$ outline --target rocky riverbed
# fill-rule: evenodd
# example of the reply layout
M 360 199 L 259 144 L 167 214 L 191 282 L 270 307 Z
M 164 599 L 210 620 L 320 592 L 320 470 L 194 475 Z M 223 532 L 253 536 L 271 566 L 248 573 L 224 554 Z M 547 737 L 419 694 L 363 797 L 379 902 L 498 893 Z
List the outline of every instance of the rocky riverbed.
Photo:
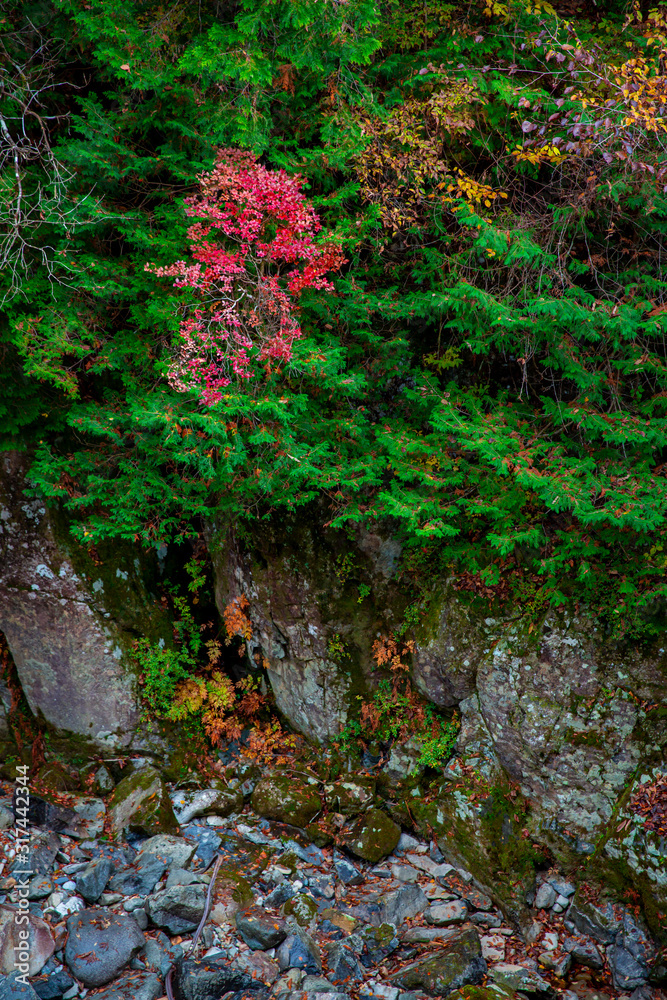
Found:
M 19 861 L 14 852 L 11 784 L 1 784 L 0 822 L 3 853 L 0 885 L 0 1000 L 69 1000 L 87 995 L 106 1000 L 157 1000 L 165 995 L 165 976 L 173 964 L 175 1000 L 207 1000 L 280 997 L 284 1000 L 417 1000 L 442 996 L 480 1000 L 510 998 L 662 998 L 660 958 L 636 911 L 597 899 L 590 885 L 575 883 L 554 868 L 542 871 L 524 894 L 527 918 L 516 922 L 467 871 L 447 862 L 437 842 L 406 833 L 372 797 L 372 775 L 349 777 L 328 788 L 328 800 L 335 802 L 333 843 L 315 824 L 323 802 L 316 778 L 295 768 L 241 778 L 227 767 L 223 780 L 169 785 L 149 761 L 135 759 L 119 782 L 105 766 L 94 774 L 95 795 L 63 795 L 49 802 L 33 794 L 29 892 L 30 928 L 30 986 L 17 982 L 14 958 Z M 188 958 L 193 933 L 204 912 L 214 858 L 221 857 L 210 913 L 194 955 Z

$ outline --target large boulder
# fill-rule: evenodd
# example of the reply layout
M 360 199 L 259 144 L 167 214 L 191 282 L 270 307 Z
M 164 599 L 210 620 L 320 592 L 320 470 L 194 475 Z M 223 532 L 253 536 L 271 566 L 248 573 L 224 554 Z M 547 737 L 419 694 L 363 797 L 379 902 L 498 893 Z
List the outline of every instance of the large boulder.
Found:
M 86 738 L 91 746 L 127 746 L 136 735 L 139 713 L 132 643 L 137 634 L 168 635 L 166 624 L 146 588 L 145 555 L 129 545 L 99 546 L 94 556 L 70 537 L 68 525 L 60 513 L 27 494 L 29 459 L 16 451 L 0 454 L 0 630 L 5 634 L 31 712 L 44 718 L 54 733 L 72 733 Z
M 54 939 L 49 925 L 34 914 L 19 910 L 17 906 L 0 904 L 0 972 L 7 976 L 16 970 L 18 961 L 20 973 L 33 976 L 38 974 L 54 952 Z M 27 931 L 27 939 L 22 936 L 22 931 Z
M 148 898 L 147 908 L 150 919 L 156 926 L 167 931 L 172 936 L 195 930 L 204 912 L 206 901 L 206 887 L 201 884 L 191 884 L 189 885 L 175 885 Z
M 290 774 L 275 773 L 260 780 L 253 791 L 251 802 L 252 807 L 260 816 L 304 828 L 323 807 L 316 785 L 307 784 L 297 780 Z
M 401 831 L 399 826 L 380 809 L 371 809 L 359 818 L 345 842 L 349 850 L 362 859 L 376 863 L 393 852 L 398 843 Z
M 392 982 L 406 990 L 421 990 L 432 996 L 444 996 L 468 984 L 478 984 L 482 982 L 487 970 L 486 962 L 482 957 L 480 939 L 475 929 L 468 927 L 453 935 L 447 942 L 446 947 L 425 959 L 421 959 L 403 968 L 392 977 Z
M 97 987 L 105 985 L 115 979 L 144 946 L 145 939 L 134 918 L 126 914 L 116 914 L 105 908 L 90 908 L 71 916 L 67 921 L 68 938 L 65 948 L 65 962 L 76 978 L 88 987 Z
M 168 790 L 160 773 L 151 766 L 144 766 L 126 777 L 117 785 L 109 801 L 108 812 L 112 831 L 117 837 L 127 830 L 151 837 L 162 833 L 175 835 L 179 830 L 179 825 L 174 814 Z

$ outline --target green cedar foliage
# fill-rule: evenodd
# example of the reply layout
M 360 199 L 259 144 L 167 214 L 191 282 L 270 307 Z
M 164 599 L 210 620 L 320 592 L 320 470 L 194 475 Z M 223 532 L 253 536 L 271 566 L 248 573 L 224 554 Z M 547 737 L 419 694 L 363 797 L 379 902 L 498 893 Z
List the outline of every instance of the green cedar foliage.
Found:
M 568 23 L 543 2 L 455 4 L 431 0 L 241 0 L 164 5 L 154 0 L 45 0 L 31 5 L 6 2 L 1 45 L 17 71 L 5 75 L 0 91 L 0 114 L 7 127 L 1 177 L 6 205 L 16 205 L 18 182 L 13 155 L 25 121 L 36 154 L 19 153 L 20 184 L 45 211 L 3 226 L 23 241 L 5 270 L 0 411 L 4 446 L 27 444 L 36 451 L 33 475 L 40 488 L 78 513 L 77 530 L 85 538 L 119 535 L 152 544 L 188 537 L 213 515 L 251 520 L 326 499 L 332 525 L 377 521 L 403 538 L 413 564 L 455 571 L 463 587 L 501 597 L 514 587 L 546 604 L 586 598 L 611 619 L 616 633 L 647 631 L 665 596 L 667 503 L 665 438 L 667 285 L 662 276 L 667 209 L 660 53 L 666 29 L 659 9 L 650 22 L 626 15 L 621 3 L 596 21 Z M 237 385 L 212 409 L 166 384 L 184 297 L 145 267 L 167 266 L 185 254 L 187 221 L 181 204 L 223 144 L 253 148 L 266 165 L 302 173 L 326 229 L 341 241 L 348 261 L 332 295 L 305 294 L 300 319 L 305 334 L 289 363 L 264 378 Z M 39 124 L 30 115 L 30 86 L 38 94 Z

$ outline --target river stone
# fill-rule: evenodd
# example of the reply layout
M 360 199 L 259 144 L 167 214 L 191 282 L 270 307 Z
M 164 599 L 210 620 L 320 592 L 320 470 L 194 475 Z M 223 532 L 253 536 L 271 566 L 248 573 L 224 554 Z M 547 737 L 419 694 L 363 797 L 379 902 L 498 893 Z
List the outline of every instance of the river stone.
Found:
M 489 975 L 494 984 L 509 992 L 519 992 L 529 997 L 544 998 L 544 1000 L 553 1000 L 557 994 L 551 985 L 535 972 L 522 966 L 506 963 L 498 963 L 490 968 Z
M 427 923 L 439 926 L 446 926 L 450 924 L 464 922 L 468 913 L 468 909 L 465 903 L 459 900 L 453 900 L 453 901 L 431 905 L 425 913 L 425 918 Z
M 393 852 L 398 843 L 401 831 L 399 826 L 380 809 L 371 809 L 360 817 L 345 842 L 351 852 L 365 860 L 375 863 Z
M 94 788 L 97 793 L 102 795 L 106 795 L 112 792 L 115 786 L 115 782 L 109 770 L 102 764 L 96 771 L 94 777 Z
M 368 969 L 378 965 L 397 949 L 399 941 L 396 932 L 396 927 L 390 923 L 382 923 L 379 927 L 371 926 L 364 928 L 360 935 L 363 947 L 360 958 L 363 965 Z
M 49 925 L 33 913 L 20 912 L 18 905 L 0 904 L 0 971 L 8 977 L 16 968 L 17 948 L 21 945 L 28 953 L 28 975 L 33 976 L 38 974 L 54 952 L 54 939 Z M 29 935 L 26 943 L 19 935 L 19 932 L 27 929 Z M 23 922 L 23 916 L 27 916 L 27 922 Z M 22 923 L 17 922 L 19 915 Z M 21 973 L 26 970 L 18 969 Z
M 237 912 L 235 919 L 237 931 L 245 943 L 253 950 L 267 950 L 278 946 L 286 938 L 286 931 L 283 921 L 269 915 L 258 907 L 249 907 Z
M 40 1000 L 61 1000 L 62 995 L 70 989 L 74 985 L 74 981 L 63 968 L 52 973 L 43 979 L 33 981 L 32 986 Z
M 0 1000 L 38 1000 L 38 996 L 31 985 L 18 981 L 19 972 L 15 971 L 12 974 L 4 978 L 0 979 Z
M 137 857 L 136 866 L 131 866 L 122 871 L 116 873 L 109 881 L 108 888 L 110 892 L 120 893 L 126 896 L 138 895 L 145 896 L 151 893 L 164 874 L 167 866 L 165 862 L 153 854 L 146 854 Z
M 50 830 L 32 834 L 28 852 L 24 854 L 17 854 L 16 858 L 10 864 L 9 873 L 18 878 L 22 877 L 20 871 L 26 871 L 31 875 L 46 875 L 51 872 L 56 855 L 61 848 L 61 844 L 57 835 Z
M 478 934 L 472 926 L 455 932 L 447 943 L 447 947 L 425 959 L 419 960 L 406 967 L 391 977 L 392 983 L 408 990 L 420 989 L 432 996 L 445 996 L 467 984 L 477 984 L 482 982 L 487 971 L 487 965 L 481 954 L 481 946 Z
M 225 957 L 211 956 L 200 960 L 189 959 L 177 964 L 175 969 L 174 982 L 176 987 L 175 994 L 182 1000 L 215 1000 L 230 992 L 235 992 L 257 989 L 258 984 L 254 982 L 251 976 L 232 968 Z
M 536 909 L 542 909 L 547 910 L 551 908 L 556 901 L 557 893 L 550 883 L 544 882 L 539 886 L 535 895 L 534 905 Z
M 47 876 L 36 875 L 30 882 L 27 898 L 30 901 L 38 901 L 47 898 L 53 891 L 53 882 Z
M 172 805 L 179 824 L 184 825 L 190 822 L 194 818 L 210 816 L 227 817 L 232 813 L 241 811 L 244 803 L 243 794 L 240 789 L 220 788 L 208 788 L 194 791 L 180 790 L 172 794 Z
M 77 891 L 85 901 L 91 904 L 97 902 L 104 890 L 113 871 L 113 864 L 109 858 L 100 857 L 95 859 L 80 873 L 76 877 L 75 882 Z
M 151 837 L 161 833 L 176 834 L 179 828 L 171 803 L 167 788 L 159 772 L 150 766 L 144 766 L 126 777 L 117 785 L 109 801 L 109 814 L 112 833 L 118 837 L 126 830 Z
M 164 862 L 169 868 L 186 868 L 196 851 L 196 846 L 191 844 L 182 837 L 165 834 L 159 834 L 145 841 L 135 859 L 135 864 L 140 865 L 147 862 L 141 859 L 146 859 L 148 855 L 155 855 L 159 860 Z
M 147 937 L 141 955 L 148 969 L 165 977 L 171 965 L 179 962 L 183 957 L 183 948 L 178 944 L 173 944 L 164 932 L 159 930 L 154 937 Z
M 398 928 L 407 920 L 424 911 L 429 905 L 428 899 L 419 886 L 415 885 L 405 885 L 395 891 L 387 893 L 381 900 L 380 914 L 382 922 L 392 924 Z
M 414 944 L 418 943 L 422 944 L 436 942 L 444 943 L 454 938 L 457 932 L 455 928 L 450 928 L 430 926 L 418 926 L 410 927 L 403 935 L 403 942 L 407 944 Z
M 163 994 L 161 979 L 156 975 L 148 973 L 132 972 L 125 975 L 101 992 L 95 994 L 95 1000 L 158 1000 Z
M 296 894 L 297 890 L 293 888 L 292 884 L 288 882 L 284 882 L 275 887 L 265 898 L 264 902 L 266 907 L 271 908 L 277 908 L 281 907 Z
M 334 868 L 339 879 L 346 885 L 360 885 L 364 883 L 365 879 L 357 867 L 338 851 L 334 850 Z
M 249 953 L 240 953 L 233 961 L 232 965 L 234 970 L 248 975 L 258 983 L 269 986 L 273 984 L 280 974 L 279 965 L 266 955 L 259 951 Z
M 339 987 L 346 987 L 356 982 L 361 982 L 365 977 L 365 969 L 360 963 L 358 956 L 362 948 L 361 939 L 356 935 L 350 935 L 346 940 L 332 942 L 327 948 L 327 964 L 333 985 Z
M 80 840 L 94 839 L 103 833 L 106 813 L 106 807 L 103 799 L 91 797 L 70 797 L 70 805 L 67 810 L 72 812 L 62 829 L 62 833 Z
M 591 938 L 566 938 L 563 942 L 563 949 L 570 954 L 575 962 L 593 969 L 602 969 L 605 964 L 598 949 Z
M 577 930 L 603 944 L 611 944 L 615 939 L 622 922 L 616 915 L 610 902 L 598 907 L 575 896 L 575 901 L 571 906 L 567 915 L 568 919 L 574 925 Z
M 75 976 L 88 987 L 99 987 L 107 984 L 117 977 L 144 945 L 145 939 L 136 922 L 128 915 L 114 913 L 104 908 L 90 908 L 69 917 L 67 921 L 68 938 L 65 948 L 65 962 Z
M 310 926 L 318 915 L 318 905 L 312 897 L 303 893 L 299 893 L 286 902 L 283 907 L 283 912 L 286 917 L 293 917 L 299 926 L 304 927 Z
M 648 977 L 647 965 L 624 948 L 618 945 L 612 945 L 606 949 L 607 957 L 612 974 L 614 988 L 623 992 L 630 992 L 639 987 L 646 985 Z
M 178 885 L 149 897 L 146 906 L 147 913 L 154 924 L 165 930 L 172 936 L 192 931 L 196 929 L 204 912 L 206 897 L 206 888 L 202 885 L 195 884 L 187 886 Z
M 322 807 L 321 799 L 315 787 L 295 780 L 292 775 L 276 773 L 260 780 L 256 786 L 251 799 L 252 809 L 261 816 L 298 827 L 305 828 Z
M 300 928 L 296 927 L 293 934 L 288 935 L 276 951 L 276 958 L 281 971 L 292 969 L 297 969 L 310 974 L 318 974 L 322 972 L 322 963 L 318 947 L 310 936 Z

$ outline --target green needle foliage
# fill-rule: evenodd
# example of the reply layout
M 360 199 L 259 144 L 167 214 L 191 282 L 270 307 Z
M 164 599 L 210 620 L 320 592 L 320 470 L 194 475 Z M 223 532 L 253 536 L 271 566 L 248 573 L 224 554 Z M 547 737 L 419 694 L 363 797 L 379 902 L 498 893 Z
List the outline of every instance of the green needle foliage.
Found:
M 541 606 L 585 599 L 610 621 L 615 634 L 641 635 L 657 626 L 664 601 L 667 534 L 667 283 L 663 276 L 667 219 L 667 84 L 660 56 L 667 43 L 664 6 L 610 4 L 572 23 L 542 0 L 443 3 L 438 0 L 222 0 L 164 5 L 156 0 L 5 0 L 0 38 L 6 71 L 0 84 L 3 300 L 0 418 L 4 447 L 30 446 L 35 484 L 75 512 L 81 537 L 121 536 L 154 545 L 191 536 L 213 516 L 245 521 L 326 501 L 333 526 L 372 521 L 402 538 L 413 564 L 455 571 L 460 585 L 487 596 L 538 595 Z M 306 292 L 300 302 L 301 338 L 290 361 L 251 381 L 237 381 L 214 407 L 168 385 L 186 296 L 153 272 L 185 256 L 188 221 L 182 206 L 223 145 L 250 148 L 271 168 L 302 174 L 327 236 L 340 242 L 347 261 L 331 293 Z

